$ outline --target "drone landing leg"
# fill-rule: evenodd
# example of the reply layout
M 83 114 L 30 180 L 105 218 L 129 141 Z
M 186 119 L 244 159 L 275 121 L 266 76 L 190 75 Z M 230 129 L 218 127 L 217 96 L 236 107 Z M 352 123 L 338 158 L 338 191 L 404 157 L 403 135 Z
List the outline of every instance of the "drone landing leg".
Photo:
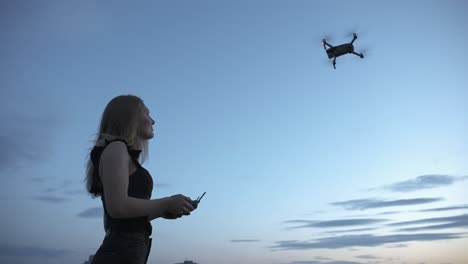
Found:
M 335 64 L 336 66 L 336 57 L 334 57 L 333 64 L 334 69 L 336 69 Z

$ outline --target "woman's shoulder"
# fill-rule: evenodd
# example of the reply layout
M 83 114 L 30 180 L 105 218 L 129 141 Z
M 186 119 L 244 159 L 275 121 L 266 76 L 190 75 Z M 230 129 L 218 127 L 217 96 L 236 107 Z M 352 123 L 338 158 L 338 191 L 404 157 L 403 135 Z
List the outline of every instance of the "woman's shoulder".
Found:
M 135 149 L 130 145 L 126 139 L 113 136 L 114 137 L 111 137 L 107 136 L 100 139 L 96 142 L 94 149 L 103 153 L 109 148 L 109 146 L 113 146 L 112 148 L 112 152 L 119 151 L 125 152 L 133 157 L 138 157 L 142 150 Z M 115 148 L 115 145 L 119 145 L 120 147 Z
M 103 147 L 101 155 L 101 160 L 105 160 L 113 162 L 118 161 L 129 160 L 130 156 L 128 152 L 128 148 L 126 144 L 120 140 L 115 140 L 111 142 L 110 142 Z

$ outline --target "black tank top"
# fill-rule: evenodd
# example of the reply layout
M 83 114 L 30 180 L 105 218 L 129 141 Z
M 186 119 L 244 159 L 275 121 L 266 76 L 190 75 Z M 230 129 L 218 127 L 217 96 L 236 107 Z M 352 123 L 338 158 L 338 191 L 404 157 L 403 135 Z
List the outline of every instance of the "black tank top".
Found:
M 108 214 L 104 197 L 104 190 L 99 174 L 99 163 L 102 152 L 109 143 L 116 141 L 121 141 L 125 143 L 129 154 L 132 160 L 137 165 L 137 170 L 129 176 L 128 195 L 132 197 L 150 200 L 153 188 L 153 180 L 149 172 L 141 166 L 138 160 L 141 150 L 135 150 L 130 148 L 125 140 L 120 139 L 116 139 L 110 141 L 106 140 L 105 146 L 95 146 L 90 153 L 94 168 L 93 181 L 97 182 L 100 190 L 101 198 L 104 210 L 104 225 L 105 231 L 109 230 L 127 232 L 138 232 L 145 233 L 150 236 L 152 232 L 152 226 L 147 216 L 142 217 L 114 219 Z

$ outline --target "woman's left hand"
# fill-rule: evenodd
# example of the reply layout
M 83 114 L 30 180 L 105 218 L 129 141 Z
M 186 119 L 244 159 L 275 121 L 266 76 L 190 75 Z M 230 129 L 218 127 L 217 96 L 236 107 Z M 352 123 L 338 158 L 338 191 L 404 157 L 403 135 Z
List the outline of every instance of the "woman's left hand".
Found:
M 162 216 L 162 218 L 172 220 L 177 219 L 183 216 L 184 215 L 176 215 L 169 212 L 165 212 Z

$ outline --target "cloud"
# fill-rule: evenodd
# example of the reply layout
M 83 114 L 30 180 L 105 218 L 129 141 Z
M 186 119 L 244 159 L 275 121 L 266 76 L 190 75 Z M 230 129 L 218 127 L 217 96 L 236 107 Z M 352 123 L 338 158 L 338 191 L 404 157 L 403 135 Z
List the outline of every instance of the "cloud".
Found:
M 43 191 L 46 193 L 54 192 L 59 189 L 57 188 L 48 188 Z
M 385 212 L 382 212 L 377 215 L 386 215 L 397 214 L 401 212 L 399 211 L 389 211 Z
M 330 203 L 336 206 L 341 206 L 349 210 L 363 210 L 375 208 L 382 208 L 396 206 L 405 206 L 422 204 L 431 203 L 444 200 L 441 198 L 417 198 L 413 199 L 408 199 L 390 200 L 368 199 L 363 199 L 351 200 L 340 202 Z
M 371 255 L 358 255 L 360 256 L 356 256 L 356 258 L 367 259 L 379 259 L 381 258 Z
M 18 136 L 12 135 L 0 135 L 0 145 L 2 146 L 2 150 L 0 153 L 0 170 L 13 169 L 24 167 L 21 163 L 25 164 L 29 164 L 39 162 L 44 160 L 45 155 L 41 155 L 39 148 L 36 146 L 32 146 L 28 144 L 30 146 L 25 146 L 25 144 L 22 144 L 17 140 Z
M 43 195 L 39 196 L 34 196 L 30 198 L 39 201 L 50 203 L 62 203 L 68 201 L 68 199 L 60 197 L 53 196 L 47 195 Z
M 445 207 L 435 208 L 429 209 L 419 210 L 419 212 L 433 212 L 444 211 L 457 210 L 464 209 L 468 209 L 468 205 L 459 205 L 461 206 L 457 206 Z
M 67 195 L 71 196 L 76 195 L 83 195 L 87 194 L 87 191 L 82 189 L 77 189 L 73 190 L 64 190 L 64 194 Z
M 375 228 L 361 228 L 359 229 L 355 229 L 341 230 L 337 230 L 325 232 L 326 233 L 349 233 L 356 232 L 369 231 L 377 229 Z
M 363 264 L 359 262 L 347 261 L 318 261 L 314 260 L 312 261 L 294 261 L 287 263 L 290 264 Z
M 393 245 L 390 245 L 385 248 L 401 248 L 408 247 L 408 245 L 404 244 L 397 244 Z
M 61 190 L 63 194 L 67 196 L 71 195 L 82 194 L 86 194 L 86 190 L 84 188 L 80 190 L 65 190 L 70 186 L 72 186 L 73 182 L 70 180 L 63 180 L 59 187 L 49 187 L 43 190 L 44 193 L 48 194 L 53 193 L 57 193 Z
M 62 181 L 62 186 L 59 188 L 65 188 L 71 186 L 73 183 L 73 181 L 69 179 L 66 179 Z
M 230 242 L 235 243 L 247 243 L 258 242 L 262 240 L 254 239 L 233 239 L 235 240 L 230 240 Z
M 23 257 L 46 258 L 57 258 L 62 257 L 72 252 L 73 251 L 61 249 L 51 249 L 39 247 L 31 246 L 23 246 L 4 244 L 0 244 L 0 257 Z
M 321 238 L 314 241 L 300 241 L 294 240 L 274 242 L 278 245 L 271 246 L 272 249 L 287 250 L 301 250 L 325 248 L 329 249 L 333 249 L 353 247 L 374 247 L 386 244 L 399 243 L 417 241 L 428 241 L 445 240 L 462 238 L 462 234 L 452 233 L 439 233 L 435 234 L 429 233 L 422 233 L 418 234 L 406 234 L 386 235 L 376 236 L 367 234 L 361 235 L 352 235 L 329 237 Z
M 155 183 L 155 187 L 158 188 L 166 188 L 170 187 L 170 184 L 166 183 Z
M 316 256 L 315 259 L 320 260 L 331 260 L 331 258 L 326 257 Z
M 468 228 L 468 214 L 459 215 L 448 217 L 430 218 L 412 221 L 408 221 L 389 224 L 389 226 L 396 226 L 413 225 L 417 224 L 438 223 L 445 223 L 443 224 L 433 225 L 418 227 L 404 228 L 398 229 L 398 231 L 409 232 L 415 231 L 432 230 L 436 230 L 452 228 Z
M 418 220 L 406 221 L 388 224 L 388 226 L 398 226 L 411 225 L 420 224 L 431 223 L 450 222 L 463 220 L 466 221 L 468 220 L 468 214 L 463 214 L 461 215 L 447 217 L 429 218 L 427 218 Z
M 31 178 L 31 180 L 32 182 L 43 183 L 45 182 L 45 178 L 43 177 L 35 177 Z
M 419 227 L 409 228 L 403 228 L 397 230 L 399 231 L 406 232 L 421 231 L 436 230 L 454 228 L 468 228 L 468 223 L 465 221 L 457 221 L 459 222 L 455 222 L 444 224 L 435 225 Z
M 81 218 L 102 218 L 104 213 L 103 208 L 101 207 L 94 207 L 85 210 L 79 213 L 77 216 Z
M 323 263 L 325 262 L 319 261 L 293 261 L 288 263 L 289 264 L 318 264 Z
M 54 114 L 48 113 L 31 113 L 25 114 L 7 110 L 0 112 L 0 123 L 2 123 L 2 130 L 0 136 L 0 146 L 2 146 L 2 150 L 0 153 L 0 171 L 20 168 L 25 167 L 32 167 L 31 164 L 42 162 L 46 160 L 51 156 L 54 136 L 54 132 L 61 122 Z
M 320 264 L 362 264 L 361 262 L 347 261 L 332 261 L 330 262 L 324 262 Z
M 409 192 L 416 191 L 424 189 L 429 189 L 434 188 L 451 185 L 458 181 L 460 181 L 468 179 L 468 176 L 462 177 L 458 177 L 447 175 L 443 175 L 436 174 L 432 175 L 423 175 L 411 180 L 404 181 L 395 183 L 384 187 L 386 189 L 396 192 Z
M 49 187 L 43 189 L 43 193 L 47 198 L 43 199 L 42 197 L 39 197 L 39 200 L 49 201 L 52 202 L 56 200 L 59 200 L 63 198 L 61 198 L 55 199 L 53 195 L 59 195 L 59 193 L 61 193 L 66 196 L 71 196 L 79 194 L 86 194 L 87 192 L 84 188 L 79 190 L 77 189 L 69 189 L 67 190 L 68 187 L 73 185 L 73 181 L 69 180 L 64 180 L 58 185 L 61 185 L 57 187 L 57 186 L 53 187 L 49 186 L 52 185 L 48 183 Z M 34 180 L 35 181 L 39 182 L 40 181 Z M 64 198 L 63 199 L 64 200 L 68 200 Z
M 304 220 L 293 220 L 285 221 L 285 223 L 296 224 L 302 224 L 298 226 L 290 227 L 294 229 L 301 228 L 325 228 L 338 227 L 357 226 L 374 224 L 384 222 L 390 220 L 384 219 L 341 219 L 337 220 L 320 221 Z

